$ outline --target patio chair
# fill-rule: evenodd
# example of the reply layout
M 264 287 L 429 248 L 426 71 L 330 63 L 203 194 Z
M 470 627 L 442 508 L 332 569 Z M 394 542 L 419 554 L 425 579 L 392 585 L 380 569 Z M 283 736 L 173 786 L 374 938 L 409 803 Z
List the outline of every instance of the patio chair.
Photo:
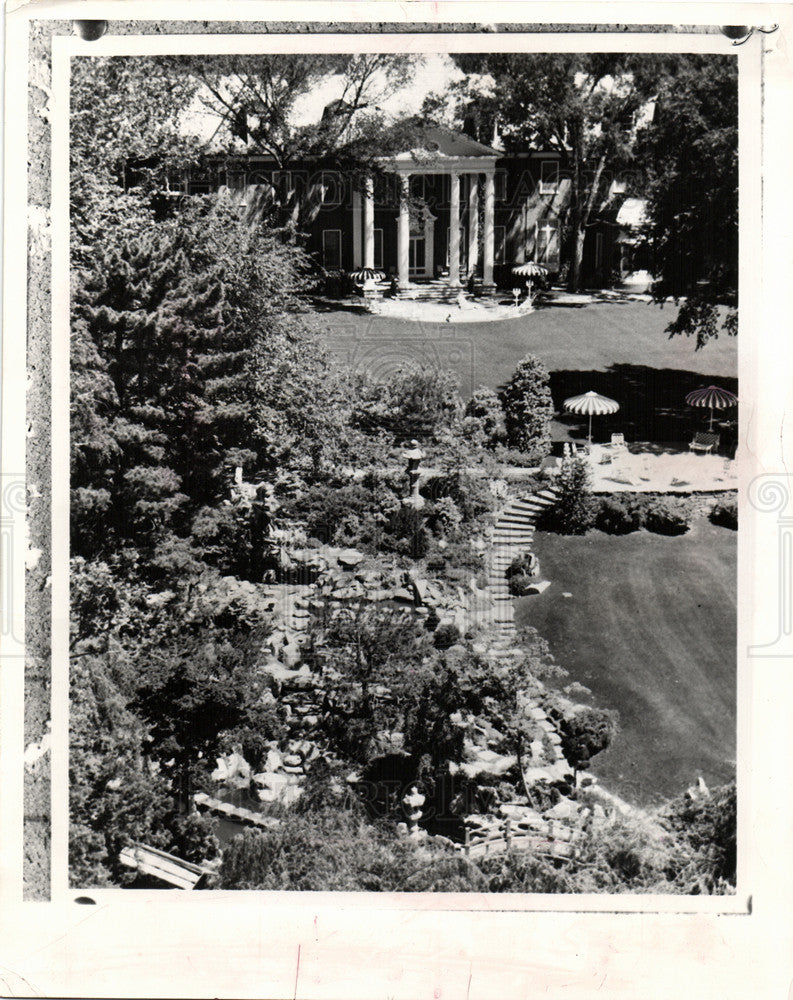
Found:
M 689 450 L 699 453 L 708 454 L 712 452 L 719 446 L 720 434 L 711 432 L 695 432 L 694 438 L 689 445 Z
M 613 433 L 611 436 L 611 443 L 612 447 L 617 448 L 625 448 L 625 439 L 623 433 Z

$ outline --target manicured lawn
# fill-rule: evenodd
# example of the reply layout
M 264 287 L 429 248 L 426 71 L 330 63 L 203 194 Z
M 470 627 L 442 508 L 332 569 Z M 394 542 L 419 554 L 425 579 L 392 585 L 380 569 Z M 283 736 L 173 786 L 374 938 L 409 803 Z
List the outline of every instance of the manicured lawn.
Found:
M 580 538 L 537 533 L 534 546 L 541 563 L 542 576 L 553 583 L 543 595 L 519 600 L 516 617 L 519 624 L 530 623 L 546 638 L 557 663 L 570 673 L 566 683 L 577 681 L 592 690 L 595 704 L 620 712 L 620 733 L 613 745 L 593 761 L 592 770 L 607 788 L 638 804 L 650 804 L 683 792 L 700 774 L 710 786 L 730 779 L 734 773 L 736 710 L 736 533 L 713 525 L 703 518 L 696 521 L 686 536 L 666 537 L 642 531 L 623 537 L 593 531 Z
M 496 388 L 510 378 L 518 362 L 527 354 L 537 355 L 552 373 L 551 387 L 557 411 L 566 397 L 592 389 L 620 401 L 620 413 L 594 422 L 595 440 L 608 440 L 613 429 L 624 432 L 627 440 L 687 444 L 693 426 L 707 411 L 693 411 L 683 403 L 687 391 L 715 382 L 733 390 L 737 388 L 737 338 L 721 336 L 697 352 L 692 338 L 670 337 L 663 331 L 678 310 L 630 300 L 574 306 L 553 305 L 516 319 L 482 323 L 423 323 L 338 310 L 312 313 L 307 321 L 326 336 L 330 348 L 348 365 L 382 375 L 408 359 L 456 371 L 465 397 L 479 384 Z M 553 422 L 554 440 L 581 440 L 586 434 L 586 420 L 565 415 Z

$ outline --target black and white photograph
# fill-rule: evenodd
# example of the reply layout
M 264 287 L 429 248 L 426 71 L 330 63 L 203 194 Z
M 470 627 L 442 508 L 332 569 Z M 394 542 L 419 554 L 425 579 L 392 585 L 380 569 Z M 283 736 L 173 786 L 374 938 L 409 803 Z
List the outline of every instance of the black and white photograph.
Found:
M 793 213 L 782 124 L 793 97 L 787 50 L 792 21 L 777 5 L 678 4 L 566 7 L 582 23 L 556 23 L 541 4 L 437 3 L 152 4 L 69 0 L 56 9 L 23 5 L 7 23 L 0 625 L 0 992 L 28 996 L 214 996 L 337 1000 L 612 996 L 734 998 L 786 995 L 790 925 L 789 665 L 793 650 L 793 484 L 787 470 L 793 347 L 787 290 Z
M 77 888 L 103 886 L 389 892 L 733 894 L 735 886 L 738 157 L 738 65 L 728 47 L 724 54 L 474 52 L 78 57 L 71 61 L 70 881 Z

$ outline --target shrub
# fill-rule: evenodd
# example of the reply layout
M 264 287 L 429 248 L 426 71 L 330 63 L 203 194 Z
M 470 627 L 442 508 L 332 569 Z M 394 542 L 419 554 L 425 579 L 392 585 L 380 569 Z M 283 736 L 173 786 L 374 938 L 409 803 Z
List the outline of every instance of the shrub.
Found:
M 447 496 L 437 498 L 434 504 L 430 522 L 433 531 L 437 534 L 455 536 L 463 520 L 463 515 L 452 498 Z
M 532 356 L 527 356 L 518 366 L 515 372 L 500 394 L 504 411 L 507 440 L 509 445 L 522 451 L 533 461 L 537 462 L 551 452 L 550 425 L 554 410 L 549 384 L 549 373 L 539 360 Z
M 415 560 L 420 560 L 428 553 L 430 546 L 430 536 L 426 526 L 425 517 L 413 506 L 400 505 L 392 515 L 387 527 L 387 534 L 383 539 L 383 548 L 388 548 L 400 554 L 406 555 Z
M 533 584 L 536 582 L 534 578 L 525 573 L 516 573 L 509 578 L 509 591 L 512 596 L 517 597 L 522 597 L 528 595 Z
M 595 526 L 600 530 L 606 533 L 620 535 L 637 531 L 642 525 L 642 514 L 639 506 L 628 501 L 612 497 L 607 497 L 602 500 L 596 517 Z
M 650 531 L 665 535 L 682 535 L 689 529 L 690 515 L 689 505 L 684 500 L 667 497 L 662 497 L 654 500 L 646 508 L 644 514 L 644 525 Z
M 531 552 L 516 558 L 507 569 L 505 575 L 509 583 L 509 590 L 512 595 L 518 597 L 527 595 L 539 572 L 539 563 Z
M 446 498 L 453 500 L 463 522 L 471 522 L 494 508 L 496 501 L 483 478 L 475 477 L 463 470 L 454 470 L 444 474 L 427 479 L 421 486 L 421 494 L 426 498 L 436 502 Z
M 718 502 L 712 510 L 709 516 L 712 523 L 734 530 L 738 529 L 738 509 L 737 498 L 723 500 Z
M 597 502 L 591 495 L 591 472 L 586 459 L 576 456 L 563 459 L 561 470 L 556 480 L 557 500 L 538 519 L 538 527 L 564 534 L 583 534 L 594 525 L 597 512 Z
M 324 483 L 312 487 L 293 499 L 282 503 L 280 514 L 285 517 L 303 521 L 308 535 L 326 544 L 350 545 L 370 550 L 379 548 L 384 530 L 390 517 L 398 507 L 399 499 L 386 484 L 371 484 L 369 488 L 364 484 L 337 485 L 332 483 Z
M 528 459 L 525 453 L 516 448 L 511 448 L 499 443 L 493 450 L 493 457 L 498 463 L 520 467 L 526 467 Z M 547 484 L 547 480 L 538 476 L 536 478 L 527 476 L 525 480 L 522 479 L 521 482 L 527 482 L 535 484 L 538 488 L 544 488 Z
M 588 768 L 592 757 L 608 748 L 617 732 L 617 712 L 585 707 L 576 711 L 562 719 L 559 729 L 562 740 L 561 747 L 566 758 L 576 771 Z
M 323 293 L 331 298 L 340 298 L 350 296 L 355 290 L 355 286 L 349 274 L 343 271 L 333 271 L 325 273 Z
M 411 363 L 402 365 L 381 381 L 364 375 L 358 379 L 353 422 L 367 433 L 382 431 L 392 436 L 394 441 L 405 441 L 415 438 L 423 444 L 435 442 L 451 429 L 459 415 L 461 401 L 457 390 L 458 380 L 454 373 L 436 368 Z
M 433 639 L 435 647 L 439 650 L 445 650 L 459 642 L 461 635 L 457 626 L 453 624 L 446 624 L 438 626 L 434 633 Z
M 684 874 L 699 887 L 696 891 L 724 891 L 724 882 L 729 886 L 735 886 L 737 853 L 736 786 L 735 781 L 716 789 L 707 796 L 692 800 L 687 795 L 672 801 L 667 808 L 667 820 L 672 828 L 686 841 L 694 853 L 694 857 Z
M 171 848 L 176 855 L 186 861 L 201 864 L 216 858 L 219 853 L 219 843 L 213 831 L 213 825 L 210 819 L 197 813 L 190 813 L 183 816 L 176 816 L 171 826 L 171 833 L 173 840 Z
M 506 430 L 503 406 L 496 392 L 487 386 L 480 386 L 473 394 L 466 406 L 464 413 L 469 422 L 468 429 L 474 433 L 470 436 L 479 438 L 485 446 L 491 448 L 505 440 Z

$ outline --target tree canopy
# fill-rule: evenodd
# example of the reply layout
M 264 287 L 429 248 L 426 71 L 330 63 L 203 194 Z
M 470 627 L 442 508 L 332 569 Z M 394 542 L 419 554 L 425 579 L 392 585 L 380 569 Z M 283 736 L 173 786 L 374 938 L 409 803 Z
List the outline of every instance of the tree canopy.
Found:
M 456 117 L 478 131 L 481 138 L 490 138 L 496 125 L 507 149 L 523 150 L 528 147 L 558 153 L 562 178 L 569 180 L 569 199 L 567 211 L 567 252 L 570 264 L 568 283 L 572 291 L 581 289 L 581 266 L 586 228 L 604 199 L 615 174 L 632 163 L 632 147 L 639 113 L 651 94 L 647 57 L 628 54 L 546 54 L 490 53 L 454 55 L 456 63 L 470 77 L 456 88 Z
M 685 297 L 675 321 L 667 328 L 670 334 L 695 335 L 699 349 L 722 328 L 727 334 L 737 334 L 738 255 L 738 127 L 737 60 L 732 56 L 689 56 L 671 61 L 659 82 L 652 124 L 641 130 L 636 154 L 647 170 L 648 236 L 652 246 L 657 278 L 653 294 L 660 301 Z

